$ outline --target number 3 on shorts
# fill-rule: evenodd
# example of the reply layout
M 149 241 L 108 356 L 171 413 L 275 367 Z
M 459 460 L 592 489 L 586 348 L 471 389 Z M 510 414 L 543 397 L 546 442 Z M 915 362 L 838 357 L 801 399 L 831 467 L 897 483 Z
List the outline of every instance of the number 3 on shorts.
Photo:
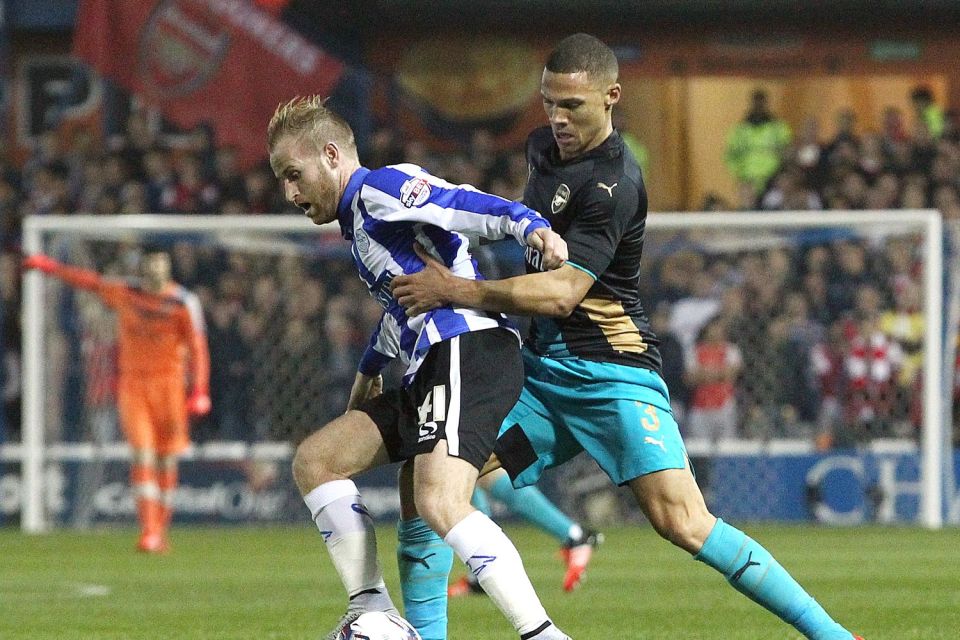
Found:
M 644 430 L 654 432 L 658 431 L 660 428 L 660 420 L 657 409 L 654 405 L 640 402 L 636 403 L 641 412 L 641 413 L 646 415 L 641 417 L 640 422 Z

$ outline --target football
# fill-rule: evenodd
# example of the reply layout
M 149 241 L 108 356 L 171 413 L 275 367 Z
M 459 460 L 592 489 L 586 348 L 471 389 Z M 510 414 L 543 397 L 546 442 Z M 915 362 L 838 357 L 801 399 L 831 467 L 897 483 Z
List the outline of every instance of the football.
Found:
M 403 618 L 397 614 L 377 611 L 364 613 L 352 622 L 345 625 L 340 629 L 338 640 L 422 640 L 415 628 Z

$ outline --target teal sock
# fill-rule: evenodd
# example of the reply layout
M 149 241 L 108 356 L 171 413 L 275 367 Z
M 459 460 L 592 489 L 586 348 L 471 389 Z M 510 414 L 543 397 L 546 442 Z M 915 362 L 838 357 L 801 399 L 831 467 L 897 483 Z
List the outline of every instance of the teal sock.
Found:
M 509 510 L 536 525 L 562 542 L 568 539 L 571 529 L 577 524 L 565 514 L 544 495 L 540 490 L 533 486 L 515 489 L 507 475 L 500 475 L 489 489 L 492 497 L 505 505 Z
M 471 499 L 471 504 L 485 515 L 492 518 L 492 509 L 486 491 L 479 487 L 476 487 Z
M 446 640 L 447 626 L 447 590 L 448 578 L 453 562 L 453 551 L 420 517 L 398 522 L 398 540 L 397 557 L 404 608 L 404 616 L 418 631 L 424 640 Z
M 693 558 L 712 567 L 724 575 L 733 587 L 793 626 L 810 640 L 851 640 L 852 635 L 830 617 L 826 612 L 762 546 L 738 529 L 719 519 L 699 552 Z

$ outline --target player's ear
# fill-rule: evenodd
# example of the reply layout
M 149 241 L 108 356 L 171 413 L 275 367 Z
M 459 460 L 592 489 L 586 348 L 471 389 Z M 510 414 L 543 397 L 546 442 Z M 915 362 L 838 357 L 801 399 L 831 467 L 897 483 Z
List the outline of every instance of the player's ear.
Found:
M 322 155 L 331 167 L 335 167 L 339 164 L 341 153 L 338 146 L 335 142 L 331 141 L 325 144 L 322 151 Z
M 612 109 L 613 105 L 620 101 L 621 93 L 621 86 L 619 83 L 615 83 L 610 85 L 604 97 L 604 102 L 605 110 L 609 111 Z

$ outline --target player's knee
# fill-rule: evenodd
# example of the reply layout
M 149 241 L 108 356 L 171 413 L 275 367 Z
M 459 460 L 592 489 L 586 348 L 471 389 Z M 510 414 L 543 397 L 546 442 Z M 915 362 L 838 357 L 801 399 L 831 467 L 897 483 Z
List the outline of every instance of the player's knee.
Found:
M 439 491 L 433 490 L 429 487 L 417 487 L 414 493 L 414 504 L 417 512 L 434 530 L 438 530 L 436 525 L 440 525 L 445 518 L 448 508 L 444 501 L 443 493 Z
M 417 487 L 414 496 L 414 501 L 417 512 L 438 535 L 445 536 L 451 528 L 472 510 L 468 502 L 464 504 L 456 499 L 449 493 L 434 487 Z
M 292 462 L 292 470 L 295 481 L 302 493 L 308 492 L 320 484 L 341 478 L 332 469 L 328 457 L 324 453 L 330 450 L 322 444 L 319 432 L 315 432 L 298 445 L 294 454 Z
M 696 505 L 671 504 L 650 510 L 648 515 L 652 525 L 658 534 L 675 545 L 693 554 L 697 553 L 702 546 L 710 532 L 713 518 L 705 508 L 700 508 Z
M 415 518 L 419 515 L 415 502 L 415 496 L 413 488 L 414 469 L 412 461 L 408 460 L 400 467 L 398 475 L 398 487 L 400 496 L 401 512 L 401 519 L 408 520 Z

